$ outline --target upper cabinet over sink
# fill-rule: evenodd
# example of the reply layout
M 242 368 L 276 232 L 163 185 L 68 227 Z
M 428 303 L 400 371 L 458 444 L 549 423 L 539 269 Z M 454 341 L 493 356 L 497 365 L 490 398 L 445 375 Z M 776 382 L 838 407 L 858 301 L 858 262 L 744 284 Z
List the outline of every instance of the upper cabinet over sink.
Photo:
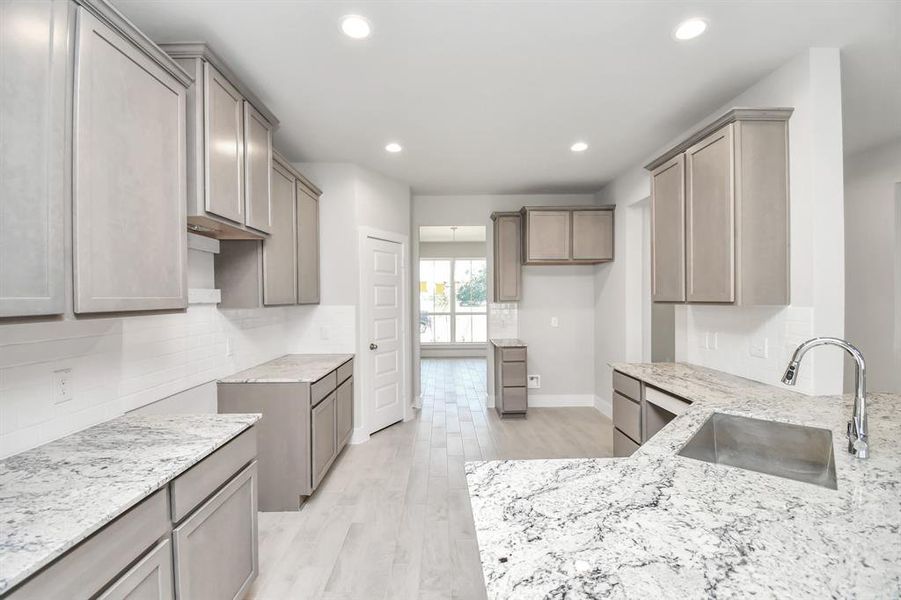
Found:
M 523 264 L 529 265 L 592 264 L 607 262 L 614 260 L 614 206 L 593 207 L 522 207 L 522 221 Z
M 694 134 L 647 165 L 651 174 L 652 238 L 652 294 L 654 302 L 674 302 L 758 305 L 788 305 L 790 300 L 789 259 L 788 120 L 793 111 L 790 107 L 769 109 L 734 109 Z
M 162 44 L 162 48 L 195 78 L 196 84 L 188 91 L 187 134 L 188 156 L 188 187 L 187 216 L 188 226 L 192 231 L 220 239 L 260 239 L 272 232 L 271 181 L 272 160 L 272 132 L 278 127 L 278 120 L 255 95 L 234 75 L 223 61 L 204 43 Z

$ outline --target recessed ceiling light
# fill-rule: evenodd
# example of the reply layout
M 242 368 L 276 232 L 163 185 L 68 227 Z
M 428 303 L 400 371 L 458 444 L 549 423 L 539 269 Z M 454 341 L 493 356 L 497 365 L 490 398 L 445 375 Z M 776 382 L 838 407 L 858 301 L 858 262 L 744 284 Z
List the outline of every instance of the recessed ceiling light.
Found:
M 677 40 L 684 41 L 693 39 L 701 35 L 707 30 L 708 26 L 707 21 L 701 18 L 690 18 L 680 23 L 674 31 L 672 36 Z
M 572 152 L 583 152 L 588 149 L 588 144 L 584 142 L 580 141 L 573 144 L 570 148 Z
M 392 142 L 385 145 L 385 150 L 390 153 L 397 153 L 402 151 L 402 146 L 398 143 Z
M 341 28 L 344 34 L 354 39 L 363 39 L 368 37 L 371 33 L 371 27 L 369 23 L 364 17 L 357 15 L 347 15 L 341 19 Z

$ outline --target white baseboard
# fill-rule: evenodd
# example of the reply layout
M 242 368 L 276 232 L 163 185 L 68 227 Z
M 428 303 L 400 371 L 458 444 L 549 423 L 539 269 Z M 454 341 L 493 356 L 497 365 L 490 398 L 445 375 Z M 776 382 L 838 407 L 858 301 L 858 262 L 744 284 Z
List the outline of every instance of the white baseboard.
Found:
M 611 399 L 607 398 L 603 398 L 599 396 L 594 396 L 594 405 L 595 409 L 599 411 L 603 415 L 607 417 L 612 419 L 612 403 Z
M 528 406 L 533 407 L 595 407 L 595 396 L 592 394 L 538 394 L 528 393 Z
M 492 394 L 490 394 L 486 396 L 485 403 L 486 408 L 494 408 L 495 406 L 495 396 Z

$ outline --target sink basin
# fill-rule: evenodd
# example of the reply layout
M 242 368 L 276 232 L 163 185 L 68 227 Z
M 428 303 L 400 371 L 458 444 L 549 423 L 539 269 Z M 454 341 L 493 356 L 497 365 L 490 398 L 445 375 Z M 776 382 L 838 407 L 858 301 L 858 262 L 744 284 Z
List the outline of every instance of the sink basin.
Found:
M 712 463 L 721 464 L 813 484 L 832 489 L 837 489 L 832 436 L 830 430 L 719 413 L 714 413 L 680 451 L 678 455 Z

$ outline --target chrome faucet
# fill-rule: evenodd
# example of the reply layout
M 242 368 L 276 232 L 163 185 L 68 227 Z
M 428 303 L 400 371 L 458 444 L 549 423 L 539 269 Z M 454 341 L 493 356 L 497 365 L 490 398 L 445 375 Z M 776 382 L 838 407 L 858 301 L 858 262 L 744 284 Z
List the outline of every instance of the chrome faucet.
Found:
M 807 351 L 817 346 L 828 345 L 838 346 L 850 354 L 856 364 L 855 395 L 852 418 L 847 425 L 848 445 L 848 452 L 861 459 L 868 458 L 869 454 L 867 410 L 866 409 L 866 370 L 865 363 L 862 353 L 855 347 L 846 341 L 832 337 L 817 337 L 802 343 L 795 351 L 786 369 L 782 382 L 787 385 L 795 385 L 800 362 Z

